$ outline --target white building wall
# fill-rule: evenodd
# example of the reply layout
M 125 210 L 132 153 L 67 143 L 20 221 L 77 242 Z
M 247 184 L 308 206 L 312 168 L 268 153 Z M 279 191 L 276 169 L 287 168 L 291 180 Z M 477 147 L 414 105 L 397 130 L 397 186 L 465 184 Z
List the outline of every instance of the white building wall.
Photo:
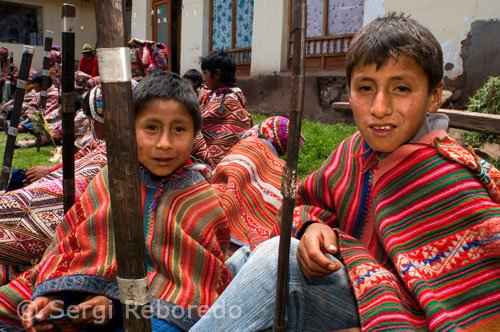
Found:
M 132 9 L 131 34 L 131 38 L 136 38 L 144 40 L 152 40 L 152 0 L 132 0 Z
M 260 76 L 267 76 L 279 74 L 285 67 L 286 63 L 288 32 L 288 0 L 254 0 L 253 32 L 252 43 L 252 54 L 251 77 Z
M 195 68 L 200 70 L 199 61 L 200 57 L 208 54 L 209 46 L 209 0 L 184 0 L 183 3 L 182 17 L 181 38 L 180 73 L 181 75 L 191 68 Z
M 477 20 L 500 19 L 500 1 L 496 0 L 483 0 L 479 1 L 463 0 L 413 0 L 409 1 L 393 0 L 365 0 L 364 17 L 363 25 L 367 24 L 376 18 L 385 14 L 390 11 L 403 12 L 409 15 L 420 23 L 429 28 L 441 44 L 443 51 L 444 63 L 451 63 L 455 66 L 450 70 L 444 72 L 452 80 L 463 73 L 463 65 L 460 53 L 462 47 L 461 43 L 466 37 L 471 28 L 472 22 Z

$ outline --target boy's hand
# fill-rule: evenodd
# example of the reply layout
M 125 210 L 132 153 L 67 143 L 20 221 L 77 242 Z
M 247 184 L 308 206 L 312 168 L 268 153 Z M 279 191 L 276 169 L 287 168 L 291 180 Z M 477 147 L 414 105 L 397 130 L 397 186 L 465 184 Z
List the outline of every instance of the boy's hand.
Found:
M 296 255 L 299 265 L 302 271 L 307 278 L 319 278 L 337 271 L 340 267 L 340 263 L 331 261 L 324 253 L 336 254 L 338 249 L 338 240 L 336 234 L 329 226 L 318 223 L 314 223 L 307 227 L 307 228 L 299 243 Z
M 47 175 L 50 173 L 50 167 L 48 166 L 35 166 L 33 167 L 29 167 L 26 172 L 25 175 L 26 179 L 29 184 L 34 182 Z
M 70 314 L 74 323 L 86 324 L 103 325 L 107 323 L 112 319 L 114 312 L 113 302 L 108 298 L 104 296 L 88 295 L 84 301 L 70 310 Z
M 48 322 L 43 322 L 52 315 L 59 315 L 63 313 L 64 303 L 62 297 L 55 295 L 48 295 L 46 296 L 40 296 L 34 299 L 26 308 L 21 318 L 23 327 L 27 332 L 46 331 L 50 330 L 54 327 L 52 323 Z M 40 323 L 38 325 L 34 325 L 34 319 Z

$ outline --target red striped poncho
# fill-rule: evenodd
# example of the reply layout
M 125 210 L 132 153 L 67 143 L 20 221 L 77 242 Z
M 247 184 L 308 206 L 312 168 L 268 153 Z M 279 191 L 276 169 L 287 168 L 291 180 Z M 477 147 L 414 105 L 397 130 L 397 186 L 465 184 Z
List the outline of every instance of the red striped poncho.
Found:
M 218 198 L 214 190 L 200 174 L 201 164 L 186 164 L 182 172 L 171 175 L 155 209 L 144 217 L 145 239 L 147 251 L 148 272 L 152 302 L 153 314 L 187 330 L 199 314 L 203 314 L 231 280 L 230 272 L 224 264 L 224 257 L 230 238 L 226 220 Z M 119 299 L 116 278 L 115 248 L 112 235 L 111 214 L 107 167 L 96 176 L 80 199 L 68 212 L 57 230 L 52 249 L 44 255 L 43 261 L 7 285 L 0 288 L 0 321 L 19 325 L 16 309 L 18 302 L 49 293 L 69 291 L 104 295 L 113 299 Z M 154 200 L 156 190 L 141 186 L 142 207 L 147 211 Z M 167 310 L 174 310 L 177 315 L 166 315 Z M 184 314 L 188 320 L 174 320 Z
M 256 137 L 247 137 L 234 146 L 228 154 L 222 160 L 214 171 L 211 181 L 221 199 L 230 226 L 232 238 L 241 243 L 249 244 L 252 250 L 260 243 L 270 238 L 272 232 L 278 221 L 277 213 L 282 203 L 281 185 L 282 179 L 282 169 L 286 162 L 277 156 L 270 145 Z
M 403 145 L 378 164 L 373 152 L 358 133 L 345 140 L 326 161 L 321 168 L 306 179 L 299 188 L 299 201 L 294 216 L 294 225 L 296 233 L 308 221 L 324 222 L 337 229 L 342 257 L 347 268 L 357 302 L 363 331 L 425 331 L 492 330 L 500 325 L 500 205 L 492 200 L 495 195 L 491 185 L 500 185 L 500 177 L 489 177 L 489 184 L 484 184 L 477 179 L 485 177 L 479 168 L 473 171 L 459 160 L 473 160 L 472 154 L 458 144 L 447 140 L 441 142 L 435 138 L 446 135 L 445 131 L 430 133 L 418 143 Z
M 207 163 L 217 165 L 220 161 L 239 140 L 243 134 L 253 126 L 252 118 L 246 109 L 246 100 L 241 89 L 234 87 L 227 87 L 214 91 L 209 91 L 204 95 L 200 97 L 200 107 L 202 115 L 202 133 L 208 149 L 208 154 L 212 162 Z M 203 158 L 204 161 L 209 158 Z

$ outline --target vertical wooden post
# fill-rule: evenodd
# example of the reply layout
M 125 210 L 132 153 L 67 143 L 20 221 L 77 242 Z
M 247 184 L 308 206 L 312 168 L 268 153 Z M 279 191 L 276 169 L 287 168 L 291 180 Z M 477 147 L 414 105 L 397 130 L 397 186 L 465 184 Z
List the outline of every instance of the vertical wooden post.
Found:
M 280 229 L 280 238 L 278 262 L 276 294 L 275 314 L 273 331 L 282 332 L 286 331 L 285 315 L 288 290 L 289 260 L 292 222 L 295 203 L 297 184 L 297 167 L 299 144 L 304 103 L 305 71 L 305 53 L 307 13 L 307 5 L 306 0 L 294 0 L 293 26 L 292 30 L 293 44 L 293 57 L 292 62 L 293 68 L 291 101 L 290 110 L 290 127 L 289 138 L 287 148 L 287 163 L 283 170 L 282 192 L 283 196 L 282 215 Z
M 53 31 L 46 30 L 45 35 L 44 49 L 44 53 L 42 69 L 42 78 L 41 91 L 40 96 L 41 96 L 39 108 L 40 117 L 44 116 L 46 105 L 47 96 L 48 82 L 50 75 L 49 69 L 50 65 L 51 55 L 51 50 L 53 38 Z M 39 133 L 36 138 L 36 142 L 37 152 L 40 152 L 41 136 Z
M 96 15 L 99 71 L 102 85 L 109 176 L 109 182 L 117 265 L 117 277 L 123 314 L 127 313 L 127 306 L 138 308 L 138 312 L 143 312 L 143 308 L 150 303 L 149 287 L 145 261 L 146 255 L 142 211 L 140 197 L 140 182 L 135 130 L 135 124 L 132 103 L 130 50 L 127 46 L 124 24 L 124 17 L 125 7 L 121 0 L 101 0 L 95 2 L 95 11 Z M 123 315 L 125 331 L 133 332 L 142 331 L 151 331 L 151 322 L 149 318 L 136 315 Z
M 74 117 L 75 99 L 74 80 L 75 32 L 75 22 L 76 10 L 74 5 L 64 3 L 62 6 L 62 96 L 62 130 L 63 152 L 62 160 L 63 162 L 63 204 L 64 212 L 66 212 L 73 206 L 75 199 L 74 168 Z
M 19 72 L 14 96 L 14 100 L 10 125 L 9 126 L 4 156 L 0 178 L 0 190 L 4 190 L 7 188 L 10 176 L 13 156 L 17 134 L 18 134 L 18 128 L 23 102 L 26 91 L 28 77 L 34 52 L 34 48 L 29 46 L 24 46 L 22 55 L 21 66 Z M 14 84 L 13 80 L 10 84 Z

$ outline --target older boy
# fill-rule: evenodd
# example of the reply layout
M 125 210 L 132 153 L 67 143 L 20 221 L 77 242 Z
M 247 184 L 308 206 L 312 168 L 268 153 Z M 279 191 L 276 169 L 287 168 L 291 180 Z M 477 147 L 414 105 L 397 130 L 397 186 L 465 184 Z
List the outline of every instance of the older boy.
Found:
M 431 32 L 411 19 L 391 14 L 371 23 L 361 30 L 351 44 L 347 57 L 346 71 L 350 101 L 359 132 L 346 139 L 315 173 L 309 176 L 299 187 L 298 202 L 294 216 L 294 232 L 301 242 L 292 238 L 292 250 L 297 259 L 291 258 L 287 319 L 288 330 L 310 331 L 353 330 L 360 325 L 363 330 L 421 331 L 492 330 L 500 323 L 500 173 L 467 149 L 445 137 L 446 121 L 434 114 L 441 104 L 442 54 L 440 46 Z M 210 310 L 191 331 L 258 331 L 271 327 L 274 311 L 274 281 L 276 270 L 278 240 L 272 239 L 257 248 L 218 301 L 225 304 L 225 309 L 238 305 L 241 314 L 238 319 L 218 319 Z
M 193 154 L 212 166 L 216 166 L 235 144 L 238 143 L 242 135 L 254 125 L 252 119 L 246 108 L 246 101 L 242 91 L 238 88 L 234 86 L 236 80 L 235 73 L 235 64 L 225 52 L 218 51 L 201 58 L 201 68 L 203 72 L 203 79 L 209 91 L 201 91 L 199 101 L 202 114 L 202 138 L 200 134 L 195 145 Z M 206 149 L 204 145 L 206 142 Z

